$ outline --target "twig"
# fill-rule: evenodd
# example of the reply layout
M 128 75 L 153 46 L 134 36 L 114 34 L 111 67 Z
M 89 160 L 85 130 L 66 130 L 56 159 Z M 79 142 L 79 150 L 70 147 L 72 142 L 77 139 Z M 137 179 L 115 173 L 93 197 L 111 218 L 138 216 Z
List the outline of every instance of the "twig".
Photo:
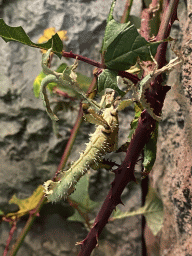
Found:
M 7 240 L 5 249 L 3 255 L 3 256 L 7 256 L 8 251 L 9 249 L 10 243 L 12 239 L 14 233 L 16 229 L 17 220 L 16 219 L 14 220 L 7 219 L 6 221 L 4 218 L 4 222 L 5 221 L 11 222 L 10 221 L 12 222 L 12 226 L 10 232 L 9 231 L 9 236 Z

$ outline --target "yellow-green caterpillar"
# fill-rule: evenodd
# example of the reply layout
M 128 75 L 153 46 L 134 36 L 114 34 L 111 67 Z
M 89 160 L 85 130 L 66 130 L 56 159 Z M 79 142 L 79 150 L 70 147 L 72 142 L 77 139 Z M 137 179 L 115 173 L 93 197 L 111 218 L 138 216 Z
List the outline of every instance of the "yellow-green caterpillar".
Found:
M 92 123 L 99 124 L 95 131 L 92 135 L 83 154 L 81 152 L 80 158 L 71 166 L 69 170 L 65 171 L 58 176 L 60 180 L 58 182 L 54 182 L 50 180 L 44 183 L 45 193 L 47 197 L 48 201 L 55 202 L 62 198 L 66 199 L 75 189 L 76 184 L 82 176 L 86 173 L 89 168 L 99 162 L 102 157 L 107 153 L 111 152 L 115 150 L 117 145 L 118 129 L 119 129 L 117 111 L 116 107 L 117 103 L 114 99 L 115 92 L 113 89 L 110 93 L 106 93 L 102 98 L 102 102 L 105 101 L 107 107 L 103 110 L 103 114 L 101 116 L 96 113 L 91 109 L 90 114 L 86 115 L 87 120 Z

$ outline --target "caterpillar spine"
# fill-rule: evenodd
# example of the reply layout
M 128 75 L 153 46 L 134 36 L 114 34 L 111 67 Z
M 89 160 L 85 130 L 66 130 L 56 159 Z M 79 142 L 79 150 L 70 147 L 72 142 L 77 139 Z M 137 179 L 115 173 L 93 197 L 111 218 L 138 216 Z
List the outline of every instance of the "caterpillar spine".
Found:
M 101 123 L 101 119 L 103 118 L 105 122 L 105 128 L 107 122 L 108 126 L 106 130 L 102 124 L 97 126 L 96 131 L 92 135 L 88 144 L 84 152 L 85 153 L 81 153 L 79 159 L 71 166 L 69 170 L 63 172 L 58 176 L 60 180 L 58 182 L 54 182 L 50 180 L 44 183 L 45 194 L 48 200 L 52 202 L 56 202 L 62 198 L 66 199 L 70 194 L 74 192 L 76 184 L 83 175 L 87 172 L 89 168 L 95 164 L 98 164 L 98 161 L 107 153 L 109 153 L 115 150 L 117 145 L 118 129 L 118 118 L 116 110 L 114 104 L 114 90 L 111 96 L 111 106 L 103 110 L 102 118 L 98 121 Z

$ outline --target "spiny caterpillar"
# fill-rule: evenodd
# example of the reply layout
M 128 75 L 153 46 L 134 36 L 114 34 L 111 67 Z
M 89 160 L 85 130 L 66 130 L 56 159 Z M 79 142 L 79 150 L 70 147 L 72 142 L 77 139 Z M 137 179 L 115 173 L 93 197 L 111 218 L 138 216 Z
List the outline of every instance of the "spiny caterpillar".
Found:
M 119 129 L 117 111 L 116 107 L 117 103 L 114 99 L 115 92 L 113 89 L 110 93 L 106 93 L 102 98 L 101 102 L 105 101 L 106 107 L 103 111 L 103 115 L 99 115 L 96 113 L 93 114 L 93 110 L 91 108 L 90 114 L 85 115 L 88 121 L 92 123 L 99 124 L 95 131 L 92 135 L 88 144 L 83 154 L 81 154 L 79 159 L 71 166 L 69 170 L 63 172 L 57 177 L 60 179 L 57 183 L 50 180 L 44 183 L 45 193 L 47 197 L 48 201 L 55 202 L 62 198 L 66 199 L 75 189 L 75 185 L 79 180 L 87 171 L 90 167 L 98 163 L 103 156 L 107 153 L 109 153 L 115 150 L 117 145 L 118 129 Z

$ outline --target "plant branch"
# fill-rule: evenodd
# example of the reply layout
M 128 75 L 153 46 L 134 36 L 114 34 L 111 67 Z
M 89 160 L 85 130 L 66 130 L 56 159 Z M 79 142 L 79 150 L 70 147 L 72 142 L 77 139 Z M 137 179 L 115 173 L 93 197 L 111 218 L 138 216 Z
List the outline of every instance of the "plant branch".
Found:
M 68 52 L 62 51 L 62 56 L 68 58 L 72 58 L 77 59 L 81 61 L 85 62 L 93 66 L 95 66 L 99 68 L 103 68 L 105 67 L 101 64 L 103 63 L 97 62 L 81 55 L 72 53 L 72 51 Z
M 81 55 L 72 53 L 72 51 L 68 52 L 62 51 L 62 56 L 64 57 L 77 59 L 84 62 L 101 69 L 106 69 L 107 67 L 101 63 L 99 62 L 97 62 Z M 119 70 L 118 75 L 122 77 L 122 78 L 125 77 L 132 81 L 135 85 L 139 80 L 140 79 L 136 76 L 126 71 L 120 71 Z
M 144 110 L 139 121 L 138 126 L 135 133 L 132 138 L 125 158 L 121 166 L 115 170 L 115 179 L 111 184 L 112 186 L 96 218 L 92 228 L 87 236 L 81 243 L 77 243 L 81 245 L 81 250 L 78 256 L 85 256 L 83 255 L 89 256 L 96 245 L 98 237 L 106 224 L 108 223 L 108 220 L 112 212 L 121 201 L 121 195 L 127 183 L 131 181 L 135 181 L 134 170 L 137 159 L 146 142 L 147 142 L 151 134 L 155 128 L 155 122 L 147 112 Z
M 121 18 L 121 23 L 127 23 L 128 22 L 131 9 L 133 1 L 134 0 L 127 0 L 125 5 L 124 12 Z
M 10 256 L 15 256 L 17 253 L 24 239 L 31 227 L 36 218 L 36 217 L 38 214 L 40 210 L 46 201 L 46 199 L 43 195 L 39 202 L 38 203 L 38 204 L 33 214 L 30 214 L 30 217 L 29 217 L 25 226 L 17 239 L 16 243 L 13 246 L 10 252 Z
M 42 193 L 42 196 L 36 208 L 33 212 L 33 214 L 31 214 L 26 223 L 25 226 L 17 239 L 16 243 L 13 246 L 10 252 L 10 256 L 15 256 L 19 249 L 24 239 L 31 227 L 37 216 L 39 212 L 42 207 L 46 202 L 47 201 L 44 195 L 44 193 Z M 72 147 L 74 143 L 75 138 L 80 127 L 80 125 L 82 121 L 82 105 L 80 105 L 79 114 L 76 121 L 75 125 L 72 130 L 70 137 L 59 165 L 57 169 L 57 173 L 63 168 L 67 160 L 70 153 Z M 90 85 L 87 93 L 89 94 L 93 90 L 96 85 L 96 76 L 94 76 L 94 77 L 91 84 Z M 53 180 L 55 178 L 54 176 Z
M 141 114 L 135 134 L 133 135 L 127 151 L 126 156 L 121 166 L 115 170 L 115 179 L 111 184 L 111 188 L 96 218 L 94 224 L 92 228 L 85 239 L 81 243 L 80 241 L 81 248 L 80 252 L 77 256 L 89 256 L 97 244 L 98 238 L 104 227 L 108 222 L 108 220 L 112 212 L 119 203 L 121 203 L 121 195 L 127 183 L 131 181 L 135 181 L 134 170 L 136 162 L 140 153 L 150 137 L 155 128 L 156 121 L 150 116 L 145 109 Z M 174 21 L 175 13 L 177 8 L 178 0 L 171 0 L 170 7 L 168 7 L 164 10 L 164 14 L 170 22 L 166 22 L 164 26 L 161 24 L 160 28 L 161 30 L 166 29 L 167 25 L 168 32 L 167 34 L 160 31 L 158 32 L 159 37 L 158 40 L 165 39 L 160 37 L 160 35 L 164 35 L 167 38 L 170 32 L 170 25 Z M 150 98 L 150 96 L 148 100 L 155 108 L 158 101 L 158 107 L 157 112 L 159 113 L 161 111 L 166 94 L 169 89 L 168 87 L 163 87 L 159 84 L 161 91 L 154 91 L 156 97 Z M 168 46 L 164 42 L 165 46 L 159 48 L 158 54 L 160 55 L 166 53 L 161 51 Z M 173 8 L 174 12 L 171 12 L 169 8 Z M 159 56 L 157 54 L 156 58 Z M 151 102 L 152 98 L 154 100 Z
M 8 239 L 7 240 L 6 246 L 4 251 L 3 256 L 6 256 L 8 252 L 10 243 L 12 239 L 14 233 L 16 229 L 17 220 L 11 220 L 12 224 L 11 230 L 10 230 Z M 9 221 L 10 223 L 10 220 L 6 220 Z
M 168 38 L 173 23 L 177 18 L 177 9 L 179 0 L 170 0 L 170 1 L 168 4 L 166 1 L 166 6 L 164 7 L 164 11 L 162 17 L 162 21 L 160 25 L 159 31 L 157 35 L 156 40 L 162 40 L 166 38 Z M 167 42 L 165 42 L 158 46 L 157 52 L 155 58 L 158 64 L 159 68 L 163 67 L 166 63 L 166 56 Z

